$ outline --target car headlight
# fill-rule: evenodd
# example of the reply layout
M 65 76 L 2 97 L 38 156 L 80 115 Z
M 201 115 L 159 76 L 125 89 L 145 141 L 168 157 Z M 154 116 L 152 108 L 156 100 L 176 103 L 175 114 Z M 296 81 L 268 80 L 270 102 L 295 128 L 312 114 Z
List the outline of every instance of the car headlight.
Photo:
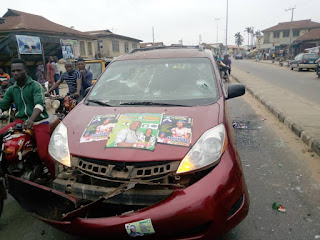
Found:
M 180 164 L 176 173 L 181 174 L 196 171 L 217 164 L 221 156 L 225 150 L 227 145 L 227 140 L 225 128 L 223 124 L 219 125 L 206 131 L 199 139 L 183 159 Z
M 68 140 L 67 127 L 61 122 L 56 128 L 53 133 L 50 139 L 49 146 L 48 151 L 49 149 L 49 153 L 51 156 L 53 158 L 60 163 L 66 166 L 71 167 L 70 154 L 68 144 Z

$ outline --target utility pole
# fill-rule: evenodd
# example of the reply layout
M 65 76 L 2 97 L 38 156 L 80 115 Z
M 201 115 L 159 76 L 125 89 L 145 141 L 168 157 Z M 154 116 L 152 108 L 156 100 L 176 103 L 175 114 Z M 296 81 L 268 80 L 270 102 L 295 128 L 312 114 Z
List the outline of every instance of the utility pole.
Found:
M 228 0 L 227 0 L 227 4 L 226 19 L 226 53 L 228 50 L 228 44 L 227 46 L 228 38 L 227 40 L 228 36 Z
M 202 41 L 202 37 L 200 33 L 199 35 L 199 45 L 201 45 Z
M 293 7 L 288 9 L 285 9 L 285 11 L 290 11 L 292 12 L 291 17 L 290 27 L 289 36 L 289 47 L 288 45 L 289 55 L 291 59 L 291 54 L 292 52 L 290 48 L 291 48 L 292 40 L 292 29 L 293 15 L 294 11 L 296 8 L 296 6 Z
M 152 32 L 153 44 L 152 44 L 154 47 L 154 27 L 152 25 Z
M 218 43 L 218 23 L 221 18 L 215 18 L 215 21 L 217 21 L 217 25 L 216 36 L 216 43 Z

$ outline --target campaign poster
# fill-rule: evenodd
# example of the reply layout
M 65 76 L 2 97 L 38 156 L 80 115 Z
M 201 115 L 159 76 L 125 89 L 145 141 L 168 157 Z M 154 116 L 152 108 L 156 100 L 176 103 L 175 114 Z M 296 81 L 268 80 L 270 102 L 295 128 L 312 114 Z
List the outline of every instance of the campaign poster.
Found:
M 115 125 L 117 121 L 117 115 L 113 114 L 109 114 L 107 115 L 98 115 L 94 116 L 83 133 L 80 139 L 80 143 L 97 141 L 106 140 L 107 140 Z
M 42 50 L 41 45 L 40 38 L 36 36 L 18 35 L 16 35 L 19 51 L 20 54 L 42 54 Z
M 67 40 L 60 39 L 60 42 L 62 50 L 62 55 L 64 60 L 73 60 L 78 59 L 79 54 L 78 53 L 78 44 L 77 40 L 71 40 L 67 39 Z
M 162 114 L 154 113 L 126 113 L 120 115 L 117 122 L 110 135 L 105 148 L 136 148 L 148 150 L 154 150 L 162 117 Z
M 139 221 L 126 224 L 125 223 L 125 228 L 127 232 L 130 237 L 136 237 L 153 234 L 155 233 L 155 231 L 153 227 L 151 219 L 149 218 L 150 219 L 146 219 Z
M 191 143 L 192 135 L 192 129 L 193 119 L 189 117 L 184 116 L 180 116 L 164 115 L 160 126 L 159 134 L 157 140 L 158 143 L 183 146 L 189 147 Z

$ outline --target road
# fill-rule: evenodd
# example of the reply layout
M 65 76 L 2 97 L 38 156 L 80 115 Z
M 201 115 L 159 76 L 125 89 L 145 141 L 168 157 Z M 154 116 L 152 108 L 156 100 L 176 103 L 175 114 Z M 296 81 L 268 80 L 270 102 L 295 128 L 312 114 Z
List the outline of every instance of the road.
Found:
M 286 67 L 279 67 L 278 63 L 271 64 L 259 62 L 255 62 L 254 60 L 236 60 L 232 59 L 232 65 L 239 68 L 244 69 L 254 75 L 274 85 L 292 92 L 316 104 L 320 105 L 320 81 L 313 70 L 308 71 L 304 70 L 305 71 L 297 72 L 296 70 L 292 71 Z
M 239 151 L 251 201 L 250 210 L 246 219 L 235 228 L 221 238 L 221 240 L 274 239 L 288 239 L 292 240 L 313 239 L 320 234 L 320 158 L 312 152 L 308 152 L 308 147 L 272 115 L 260 103 L 247 93 L 244 97 L 228 100 L 230 112 L 233 120 L 247 125 L 249 129 L 235 129 L 237 146 Z M 58 231 L 32 217 L 22 209 L 14 200 L 6 201 L 4 213 L 0 221 L 0 239 L 12 240 L 17 239 L 31 240 L 36 239 L 52 239 L 77 240 L 81 239 Z M 272 209 L 273 202 L 278 202 L 286 208 L 287 212 L 282 213 Z

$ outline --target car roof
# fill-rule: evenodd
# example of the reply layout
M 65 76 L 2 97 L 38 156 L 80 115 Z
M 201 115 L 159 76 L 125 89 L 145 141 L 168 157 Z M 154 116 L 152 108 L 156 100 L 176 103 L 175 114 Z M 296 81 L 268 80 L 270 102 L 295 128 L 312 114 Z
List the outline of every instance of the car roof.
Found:
M 197 48 L 189 48 L 183 47 L 185 48 L 168 48 L 140 49 L 136 49 L 130 53 L 123 55 L 118 58 L 117 57 L 117 61 L 128 60 L 149 59 L 156 59 L 177 58 L 208 58 L 212 59 L 213 58 L 212 53 L 210 50 L 201 49 Z

